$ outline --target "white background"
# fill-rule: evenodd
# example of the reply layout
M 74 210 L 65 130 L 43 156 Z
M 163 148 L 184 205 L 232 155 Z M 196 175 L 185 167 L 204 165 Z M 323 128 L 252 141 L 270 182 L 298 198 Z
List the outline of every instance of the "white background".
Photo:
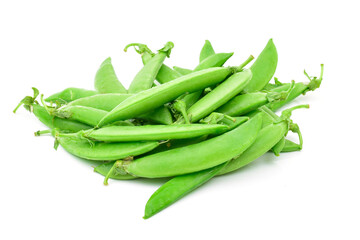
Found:
M 359 185 L 360 181 L 359 144 L 359 119 L 356 115 L 359 109 L 359 19 L 357 1 L 200 1 L 59 1 L 15 1 L 0 1 L 0 53 L 1 111 L 0 238 L 5 239 L 211 239 L 359 239 L 360 209 Z M 283 81 L 307 81 L 302 72 L 304 68 L 312 75 L 319 75 L 320 63 L 325 63 L 325 75 L 321 88 L 299 99 L 296 103 L 310 103 L 310 110 L 298 110 L 292 117 L 299 124 L 304 136 L 304 148 L 302 152 L 289 153 L 276 157 L 269 153 L 241 171 L 214 179 L 191 194 L 149 220 L 142 220 L 145 203 L 151 195 L 165 180 L 110 181 L 109 187 L 102 186 L 102 176 L 92 172 L 91 163 L 72 157 L 60 148 L 56 151 L 52 149 L 53 139 L 49 137 L 34 138 L 33 132 L 45 128 L 33 116 L 22 108 L 15 115 L 11 112 L 21 98 L 32 93 L 31 87 L 35 86 L 47 95 L 71 86 L 92 89 L 95 72 L 104 59 L 111 55 L 119 79 L 127 86 L 142 65 L 138 54 L 131 50 L 126 54 L 122 50 L 125 45 L 132 42 L 146 43 L 153 49 L 159 49 L 168 40 L 176 44 L 170 59 L 166 59 L 166 64 L 192 68 L 198 63 L 198 56 L 205 39 L 210 39 L 217 52 L 236 52 L 227 64 L 236 66 L 251 54 L 257 56 L 269 38 L 273 38 L 278 50 L 279 60 L 276 76 Z

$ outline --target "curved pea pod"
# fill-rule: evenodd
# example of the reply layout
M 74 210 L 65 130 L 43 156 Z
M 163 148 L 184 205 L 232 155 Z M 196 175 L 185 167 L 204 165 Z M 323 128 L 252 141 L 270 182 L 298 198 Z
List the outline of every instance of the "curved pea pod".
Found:
M 137 142 L 115 143 L 94 142 L 92 143 L 85 139 L 80 139 L 76 137 L 69 137 L 60 133 L 55 134 L 56 140 L 66 151 L 78 157 L 91 160 L 114 161 L 120 159 L 127 158 L 145 153 L 157 147 L 159 143 L 155 141 L 145 142 Z
M 118 79 L 117 77 L 111 61 L 110 57 L 103 61 L 98 70 L 96 73 L 94 83 L 95 89 L 100 93 L 127 93 L 127 91 L 125 88 Z
M 164 48 L 160 49 L 157 54 L 154 55 L 143 67 L 137 74 L 131 83 L 130 86 L 128 90 L 129 93 L 136 93 L 151 88 L 156 77 L 166 57 L 169 57 L 171 50 L 174 46 L 173 42 L 169 42 L 165 44 Z M 126 51 L 128 47 L 133 46 L 137 46 L 137 44 L 130 44 L 125 47 L 124 51 Z
M 68 88 L 58 93 L 56 93 L 52 95 L 45 99 L 46 102 L 55 102 L 66 103 L 85 97 L 91 96 L 99 93 L 97 92 L 92 90 L 88 90 L 79 88 Z
M 210 68 L 211 67 L 220 67 L 234 54 L 232 53 L 217 53 L 215 54 L 210 56 L 203 60 L 194 70 L 195 71 L 197 71 Z
M 282 122 L 280 123 L 268 125 L 266 128 L 261 129 L 254 143 L 242 154 L 237 158 L 232 159 L 219 173 L 218 175 L 221 175 L 230 172 L 234 171 L 250 163 L 267 152 L 278 142 L 279 142 L 282 137 L 285 136 L 288 131 L 287 122 Z
M 188 69 L 175 66 L 172 68 L 183 76 L 184 75 L 191 74 L 189 73 L 193 72 L 192 70 Z
M 259 113 L 254 116 L 255 117 L 261 114 L 265 120 L 267 115 L 273 118 L 271 123 L 261 129 L 254 142 L 251 146 L 238 157 L 231 160 L 218 174 L 219 175 L 225 174 L 236 170 L 244 166 L 249 164 L 270 150 L 286 136 L 289 130 L 299 133 L 300 142 L 302 143 L 301 133 L 300 132 L 297 125 L 293 123 L 290 119 L 291 114 L 293 110 L 301 108 L 308 108 L 308 105 L 300 105 L 283 111 L 281 117 L 279 117 L 265 106 L 261 107 L 262 112 Z
M 301 82 L 297 83 L 296 82 L 294 87 L 290 92 L 287 98 L 281 101 L 270 103 L 266 105 L 272 110 L 276 110 L 280 108 L 290 102 L 296 98 L 301 95 L 305 95 L 308 91 L 313 91 L 320 87 L 321 83 L 323 79 L 323 70 L 324 66 L 325 65 L 321 64 L 321 71 L 320 76 L 319 78 L 315 77 L 310 77 L 304 70 L 304 73 L 310 81 L 309 83 L 303 83 Z M 283 85 L 276 88 L 272 89 L 272 91 L 277 92 L 283 91 L 291 84 L 289 83 L 285 84 L 283 84 Z
M 104 177 L 108 176 L 109 178 L 119 180 L 129 180 L 137 178 L 137 177 L 130 175 L 124 175 L 117 172 L 116 169 L 113 171 L 111 171 L 113 166 L 114 166 L 114 162 L 109 162 L 101 164 L 94 168 L 94 171 L 104 176 Z M 110 172 L 110 176 L 109 174 Z
M 99 109 L 106 111 L 110 111 L 123 101 L 133 95 L 131 94 L 130 94 L 108 93 L 104 94 L 99 94 L 91 96 L 78 99 L 67 104 L 67 106 L 82 106 L 94 108 Z
M 153 193 L 149 200 L 147 202 L 145 208 L 145 214 L 143 218 L 147 219 L 169 206 L 192 191 L 204 184 L 217 174 L 226 164 L 226 162 L 218 166 L 198 172 L 177 176 L 168 181 Z
M 255 110 L 261 106 L 269 103 L 274 102 L 280 101 L 286 99 L 288 94 L 282 94 L 286 91 L 272 92 L 261 92 L 247 93 L 240 95 L 236 96 L 216 110 L 216 112 L 223 113 L 230 116 L 240 116 L 248 113 Z
M 234 74 L 218 86 L 213 90 L 198 101 L 188 109 L 187 113 L 191 122 L 196 122 L 208 115 L 215 110 L 227 102 L 233 97 L 240 93 L 248 83 L 253 75 L 249 69 L 245 71 Z
M 278 57 L 277 51 L 272 39 L 270 39 L 265 47 L 253 64 L 250 68 L 253 74 L 253 76 L 251 80 L 244 90 L 246 92 L 253 92 L 261 90 L 266 86 L 273 76 L 277 67 Z
M 118 161 L 118 168 L 125 172 L 135 176 L 151 178 L 165 177 L 181 175 L 202 170 L 216 166 L 238 156 L 254 142 L 261 126 L 261 115 L 258 115 L 250 120 L 231 131 L 205 141 L 195 144 L 162 152 L 136 159 L 135 161 Z
M 187 92 L 195 92 L 220 82 L 224 80 L 234 70 L 231 68 L 212 68 L 189 74 L 172 81 L 152 88 L 141 92 L 127 99 L 121 103 L 104 117 L 98 124 L 99 127 L 118 120 L 126 120 L 142 114 L 161 106 L 175 99 L 179 96 Z
M 199 59 L 199 63 L 200 63 L 206 59 L 207 58 L 215 54 L 215 52 L 212 46 L 212 45 L 209 40 L 205 40 L 205 42 L 201 50 Z
M 173 69 L 164 64 L 162 64 L 162 65 L 160 68 L 156 77 L 156 80 L 161 84 L 165 84 L 163 83 L 169 82 L 177 78 L 182 76 L 182 75 Z M 140 54 L 142 54 L 142 60 L 144 65 L 148 63 L 150 61 L 154 54 L 147 52 L 146 51 Z
M 81 137 L 90 138 L 88 139 L 107 142 L 118 142 L 141 141 L 161 140 L 176 139 L 192 138 L 210 134 L 220 134 L 226 132 L 229 128 L 228 126 L 217 124 L 206 125 L 206 124 L 181 124 L 176 125 L 156 125 L 134 126 L 112 126 L 80 132 Z

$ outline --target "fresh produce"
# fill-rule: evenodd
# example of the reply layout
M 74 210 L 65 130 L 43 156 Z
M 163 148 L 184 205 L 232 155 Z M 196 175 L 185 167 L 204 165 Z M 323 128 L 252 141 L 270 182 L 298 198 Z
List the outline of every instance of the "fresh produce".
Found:
M 25 109 L 33 113 L 48 129 L 35 132 L 36 136 L 51 134 L 55 139 L 55 150 L 59 145 L 72 155 L 99 163 L 93 170 L 104 176 L 104 184 L 107 185 L 109 179 L 120 180 L 128 180 L 140 178 L 171 178 L 152 195 L 146 204 L 144 219 L 149 218 L 215 177 L 235 171 L 249 164 L 268 152 L 272 152 L 277 156 L 283 153 L 302 150 L 303 140 L 299 126 L 290 119 L 292 111 L 301 108 L 309 108 L 309 105 L 299 105 L 283 110 L 279 116 L 274 112 L 299 96 L 319 88 L 323 79 L 323 65 L 321 65 L 320 77 L 311 77 L 304 71 L 309 82 L 294 82 L 282 83 L 276 77 L 271 84 L 278 62 L 278 55 L 274 43 L 271 38 L 263 50 L 251 66 L 247 67 L 255 57 L 251 56 L 238 66 L 223 66 L 234 53 L 216 53 L 210 41 L 206 40 L 199 57 L 199 64 L 192 69 L 165 66 L 166 57 L 170 57 L 174 44 L 169 42 L 155 54 L 145 44 L 133 43 L 126 46 L 125 51 L 130 47 L 134 47 L 135 51 L 141 55 L 143 65 L 132 81 L 127 90 L 118 79 L 109 57 L 102 63 L 95 76 L 95 91 L 71 87 L 44 98 L 35 87 L 33 96 L 27 96 L 15 107 L 14 114 L 22 104 Z M 299 139 L 297 143 L 286 138 L 289 131 L 297 134 Z

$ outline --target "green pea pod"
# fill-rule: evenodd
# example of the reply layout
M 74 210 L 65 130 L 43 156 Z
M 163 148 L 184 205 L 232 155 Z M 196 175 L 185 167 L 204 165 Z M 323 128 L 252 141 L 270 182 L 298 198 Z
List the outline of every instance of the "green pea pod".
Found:
M 195 71 L 197 71 L 210 68 L 211 67 L 220 67 L 234 54 L 232 53 L 217 53 L 215 54 L 210 56 L 202 61 L 194 70 Z
M 47 112 L 45 108 L 39 105 L 35 104 L 33 105 L 32 106 L 32 110 L 35 116 L 45 125 L 50 129 L 54 129 L 54 128 L 58 129 L 62 132 L 71 132 L 69 133 L 77 132 L 83 130 L 89 129 L 92 127 L 83 123 L 71 120 L 65 119 L 60 118 L 52 116 Z
M 260 129 L 262 119 L 260 114 L 231 131 L 205 141 L 195 144 L 162 152 L 136 159 L 135 161 L 117 161 L 119 171 L 130 174 L 135 176 L 151 178 L 165 177 L 181 175 L 207 169 L 221 164 L 239 155 L 253 143 Z
M 67 106 L 82 106 L 94 108 L 99 109 L 106 111 L 110 111 L 123 101 L 133 95 L 131 94 L 125 94 L 111 93 L 107 93 L 105 94 L 99 94 L 91 96 L 78 99 L 67 104 Z
M 261 107 L 262 111 L 254 116 L 255 117 L 261 114 L 265 120 L 267 116 L 271 118 L 273 122 L 262 128 L 256 138 L 255 142 L 245 151 L 238 157 L 231 160 L 218 174 L 219 175 L 225 174 L 234 171 L 247 165 L 255 160 L 264 154 L 269 151 L 287 134 L 290 129 L 292 131 L 297 130 L 302 143 L 301 135 L 298 129 L 294 129 L 298 126 L 292 123 L 290 119 L 291 114 L 293 110 L 301 108 L 308 108 L 308 105 L 300 105 L 283 111 L 281 117 L 279 117 L 265 106 Z
M 101 164 L 94 168 L 94 171 L 106 177 L 107 176 L 112 179 L 121 180 L 129 180 L 137 178 L 137 177 L 130 175 L 124 175 L 117 173 L 115 168 L 115 171 L 111 171 L 114 165 L 114 162 L 108 162 L 106 163 Z
M 156 80 L 161 84 L 165 84 L 163 83 L 169 82 L 177 78 L 182 76 L 182 75 L 173 69 L 164 64 L 162 64 L 162 65 L 160 68 L 156 77 Z M 138 53 L 142 54 L 142 60 L 144 65 L 148 63 L 150 61 L 154 54 L 149 50 L 145 50 L 147 51 L 139 52 Z
M 165 59 L 165 58 L 170 56 L 171 50 L 174 46 L 173 42 L 169 42 L 165 44 L 164 48 L 160 49 L 157 54 L 154 55 L 143 67 L 137 74 L 131 83 L 129 88 L 128 91 L 130 93 L 137 93 L 151 88 L 163 63 Z M 125 47 L 124 51 L 127 51 L 127 48 L 131 46 L 136 46 L 139 44 L 130 44 Z
M 162 140 L 192 138 L 210 134 L 221 134 L 227 131 L 229 128 L 228 126 L 217 124 L 181 124 L 183 125 L 177 124 L 179 125 L 156 125 L 134 126 L 111 126 L 98 129 L 93 129 L 70 135 L 80 136 L 80 138 L 87 138 L 93 140 L 108 142 L 119 142 L 142 141 Z
M 88 90 L 79 88 L 68 88 L 58 93 L 56 93 L 52 95 L 45 99 L 46 102 L 53 102 L 66 103 L 85 97 L 91 96 L 99 93 L 97 92 L 92 90 Z
M 102 118 L 108 114 L 108 112 L 103 110 L 84 106 L 68 106 L 66 105 L 58 109 L 50 109 L 49 112 L 52 115 L 61 118 L 68 119 L 80 122 L 95 127 Z
M 59 133 L 53 133 L 55 136 L 57 142 L 68 152 L 78 157 L 90 160 L 113 161 L 120 159 L 127 158 L 139 155 L 148 152 L 157 147 L 159 143 L 155 141 L 143 142 L 111 143 L 95 142 L 89 142 L 89 140 L 84 139 L 80 139 L 76 137 L 67 137 L 66 135 Z
M 301 95 L 305 95 L 308 91 L 313 91 L 318 88 L 319 88 L 323 79 L 323 70 L 324 66 L 325 65 L 321 64 L 321 71 L 320 76 L 319 78 L 315 77 L 309 77 L 305 70 L 304 72 L 306 76 L 307 76 L 310 81 L 309 83 L 303 83 L 301 82 L 297 83 L 296 82 L 294 87 L 290 92 L 287 98 L 281 101 L 270 103 L 266 105 L 272 110 L 276 110 L 280 108 L 290 102 L 296 98 Z M 283 84 L 282 86 L 272 89 L 273 92 L 278 92 L 282 91 L 287 88 L 290 84 L 291 83 L 286 83 L 288 84 Z
M 201 50 L 199 59 L 199 63 L 200 63 L 206 59 L 207 58 L 215 54 L 215 52 L 212 46 L 212 45 L 209 40 L 205 40 L 205 42 L 202 49 Z
M 233 98 L 229 101 L 216 110 L 216 112 L 223 113 L 230 116 L 240 116 L 248 113 L 255 110 L 261 106 L 269 103 L 281 101 L 286 99 L 289 94 L 285 91 L 280 91 L 278 92 L 258 92 L 242 94 L 237 96 Z
M 69 133 L 76 132 L 83 130 L 89 129 L 92 127 L 91 126 L 78 122 L 66 119 L 55 117 L 49 114 L 47 110 L 44 107 L 40 106 L 36 100 L 37 96 L 38 96 L 39 92 L 36 88 L 33 88 L 34 92 L 34 96 L 33 97 L 29 96 L 25 97 L 19 104 L 14 111 L 14 114 L 18 108 L 22 105 L 24 105 L 24 108 L 31 112 L 33 112 L 36 117 L 45 125 L 49 128 L 52 129 L 56 128 L 57 129 L 62 132 L 71 132 Z
M 115 121 L 129 119 L 161 106 L 175 99 L 179 96 L 187 92 L 195 92 L 220 82 L 224 80 L 234 70 L 231 68 L 212 68 L 189 74 L 172 81 L 152 88 L 141 92 L 127 99 L 121 103 L 104 117 L 99 123 L 98 126 L 100 127 Z
M 244 90 L 246 92 L 253 92 L 262 90 L 266 86 L 273 76 L 275 72 L 277 66 L 278 58 L 277 51 L 272 39 L 270 39 L 265 47 L 253 64 L 250 68 L 253 74 L 253 76 L 251 80 Z
M 189 108 L 187 112 L 191 122 L 196 122 L 208 115 L 215 110 L 227 102 L 233 97 L 240 93 L 248 83 L 253 75 L 249 69 L 245 71 L 234 74 L 218 86 L 212 91 L 206 95 Z
M 227 164 L 225 163 L 218 166 L 198 172 L 177 176 L 168 181 L 153 193 L 149 200 L 147 202 L 145 208 L 145 214 L 143 218 L 147 219 L 169 206 L 192 191 L 209 181 L 213 177 Z
M 98 94 L 96 95 L 79 99 L 67 104 L 67 106 L 82 106 L 87 107 L 94 108 L 106 111 L 110 111 L 114 109 L 118 105 L 126 99 L 134 95 L 130 94 Z M 158 108 L 138 116 L 136 118 L 142 119 L 157 123 L 164 124 L 168 125 L 173 123 L 171 114 L 169 109 L 165 105 Z M 98 112 L 100 120 L 104 116 L 104 112 Z
M 192 70 L 188 69 L 175 66 L 172 68 L 183 76 L 184 75 L 191 74 L 189 73 L 193 72 Z
M 278 143 L 277 143 L 273 146 L 271 150 L 272 150 L 272 152 L 276 155 L 274 156 L 279 156 L 282 151 L 283 147 L 284 149 L 285 143 L 285 136 L 283 136 Z
M 100 93 L 127 93 L 127 91 L 125 88 L 118 79 L 117 77 L 111 61 L 111 60 L 110 56 L 109 58 L 105 59 L 100 66 L 97 72 L 96 72 L 94 84 L 96 90 Z

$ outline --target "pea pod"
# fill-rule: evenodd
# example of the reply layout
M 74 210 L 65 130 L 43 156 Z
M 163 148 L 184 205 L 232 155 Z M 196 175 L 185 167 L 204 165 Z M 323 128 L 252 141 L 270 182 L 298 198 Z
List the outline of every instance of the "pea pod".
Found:
M 57 142 L 68 152 L 78 157 L 91 160 L 114 161 L 120 159 L 127 158 L 145 153 L 157 147 L 159 143 L 155 141 L 143 142 L 111 143 L 97 142 L 89 142 L 88 140 L 70 136 L 70 137 L 57 132 L 53 132 Z
M 111 94 L 104 94 L 102 95 L 91 96 L 91 99 L 85 99 L 85 98 L 77 100 L 75 103 L 66 105 L 60 108 L 46 107 L 50 115 L 56 116 L 60 118 L 68 119 L 78 121 L 87 124 L 91 126 L 96 126 L 97 124 L 109 111 L 103 110 L 104 109 L 109 109 L 111 110 L 129 96 L 125 95 Z M 163 106 L 156 109 L 152 110 L 140 115 L 135 117 L 136 118 L 167 125 L 172 124 L 172 116 L 168 108 Z
M 66 103 L 85 97 L 91 96 L 99 93 L 97 92 L 92 90 L 88 90 L 79 88 L 68 88 L 58 93 L 56 93 L 52 95 L 45 99 L 46 102 L 55 102 Z
M 228 101 L 233 97 L 241 92 L 251 79 L 252 75 L 250 69 L 245 71 L 234 74 L 218 86 L 212 91 L 206 95 L 193 105 L 189 108 L 187 112 L 191 122 L 196 122 L 208 115 L 216 109 Z
M 240 116 L 248 113 L 255 110 L 260 107 L 269 103 L 277 102 L 285 100 L 289 95 L 289 91 L 283 90 L 285 91 L 271 92 L 261 92 L 247 93 L 236 96 L 216 110 L 216 112 L 223 113 L 230 116 Z M 288 86 L 291 87 L 291 85 Z
M 195 92 L 220 82 L 224 80 L 234 70 L 231 68 L 212 68 L 189 74 L 172 81 L 141 92 L 127 99 L 121 103 L 104 117 L 98 124 L 99 127 L 118 120 L 124 120 L 129 119 L 161 106 L 164 104 L 173 100 L 179 96 L 187 92 Z
M 283 147 L 284 149 L 285 143 L 285 136 L 283 136 L 279 141 L 279 142 L 274 145 L 271 150 L 275 155 L 275 156 L 279 156 L 282 151 Z
M 266 105 L 272 110 L 276 110 L 280 108 L 293 100 L 299 96 L 303 94 L 304 95 L 309 91 L 313 91 L 318 88 L 319 88 L 323 79 L 323 72 L 324 66 L 325 65 L 321 64 L 321 71 L 320 76 L 319 78 L 315 77 L 309 77 L 305 70 L 304 72 L 305 74 L 310 81 L 309 83 L 304 83 L 300 82 L 295 84 L 294 88 L 290 91 L 289 96 L 285 99 L 281 101 L 270 103 Z M 283 91 L 284 89 L 288 87 L 289 83 L 285 84 L 283 84 L 283 85 L 273 89 L 272 91 L 277 92 Z
M 131 94 L 124 94 L 112 93 L 108 93 L 106 94 L 99 94 L 91 96 L 78 99 L 67 104 L 67 106 L 82 106 L 94 108 L 99 109 L 106 111 L 110 111 L 123 101 L 133 95 Z
M 205 40 L 205 42 L 202 49 L 201 50 L 199 60 L 200 63 L 206 59 L 207 58 L 215 54 L 215 52 L 212 46 L 212 45 L 209 40 Z
M 118 169 L 135 176 L 151 178 L 165 177 L 181 175 L 202 170 L 216 166 L 238 156 L 253 143 L 260 129 L 262 120 L 260 114 L 231 131 L 205 141 L 195 144 L 162 152 L 136 159 L 135 161 L 117 161 Z
M 218 166 L 198 172 L 177 176 L 173 178 L 160 187 L 150 198 L 147 202 L 145 208 L 145 214 L 143 218 L 147 219 L 164 209 L 186 195 L 195 189 L 199 187 L 208 181 L 220 171 L 227 163 L 224 163 Z
M 210 56 L 203 60 L 194 70 L 195 71 L 197 71 L 210 68 L 211 67 L 220 67 L 234 54 L 232 53 L 217 53 L 215 54 Z
M 33 88 L 34 92 L 34 96 L 33 97 L 29 96 L 25 97 L 19 104 L 14 111 L 14 114 L 18 108 L 22 105 L 24 105 L 25 109 L 30 110 L 28 111 L 33 112 L 36 117 L 45 125 L 49 128 L 51 129 L 55 128 L 60 130 L 62 132 L 77 132 L 81 130 L 91 129 L 91 126 L 78 122 L 66 119 L 55 117 L 49 114 L 45 108 L 39 105 L 36 99 L 39 93 L 39 91 L 35 88 Z
M 229 128 L 228 126 L 217 124 L 184 124 L 180 125 L 156 125 L 134 126 L 111 126 L 98 129 L 83 131 L 76 134 L 71 135 L 75 135 L 93 140 L 108 142 L 118 142 L 141 141 L 161 140 L 176 139 L 192 138 L 210 134 L 220 134 L 226 132 Z
M 109 58 L 105 59 L 100 66 L 97 72 L 96 72 L 94 84 L 96 90 L 100 93 L 127 93 L 127 91 L 125 88 L 118 79 L 117 77 L 111 61 L 111 60 L 110 56 Z
M 130 93 L 137 93 L 150 88 L 153 86 L 153 83 L 166 57 L 169 57 L 171 50 L 174 46 L 173 42 L 168 42 L 164 47 L 158 51 L 158 54 L 155 54 L 144 66 L 137 74 L 131 83 L 129 88 L 128 91 Z M 130 44 L 125 47 L 124 51 L 127 51 L 127 48 L 131 46 L 137 46 L 140 44 Z
M 289 130 L 298 131 L 297 125 L 292 123 L 290 119 L 291 113 L 294 109 L 303 108 L 308 108 L 308 105 L 300 105 L 283 111 L 281 119 L 274 114 L 273 122 L 262 129 L 257 136 L 255 142 L 244 152 L 238 157 L 231 160 L 218 174 L 219 175 L 225 174 L 236 170 L 252 162 L 267 152 L 271 149 L 287 134 Z M 262 109 L 266 109 L 266 107 L 262 107 Z M 269 112 L 264 110 L 267 114 Z M 268 115 L 264 113 L 263 116 Z M 258 114 L 254 115 L 257 116 Z
M 266 86 L 273 76 L 275 72 L 277 65 L 278 58 L 277 51 L 272 39 L 270 39 L 265 47 L 253 64 L 250 68 L 253 74 L 253 76 L 251 80 L 244 90 L 246 92 L 253 92 L 262 90 Z

